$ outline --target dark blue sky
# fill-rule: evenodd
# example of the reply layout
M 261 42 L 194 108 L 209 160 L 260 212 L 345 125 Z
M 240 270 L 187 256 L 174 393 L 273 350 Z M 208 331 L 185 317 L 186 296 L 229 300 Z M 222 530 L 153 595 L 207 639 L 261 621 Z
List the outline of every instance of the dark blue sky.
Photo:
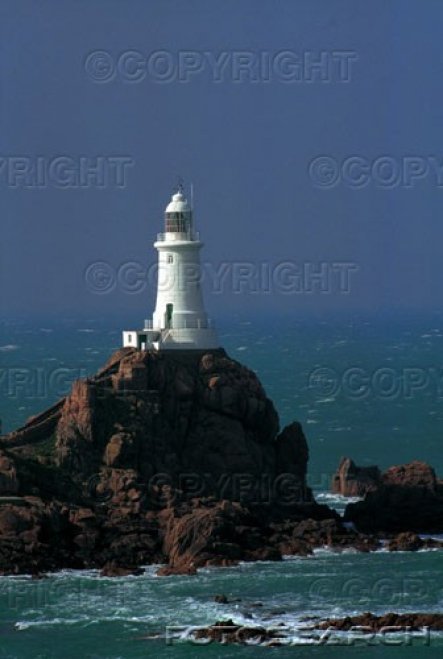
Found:
M 131 296 L 119 285 L 103 296 L 92 293 L 83 276 L 89 265 L 102 260 L 115 270 L 128 261 L 148 266 L 156 260 L 152 240 L 162 228 L 162 214 L 178 175 L 195 186 L 196 222 L 206 244 L 201 259 L 212 264 L 249 262 L 274 271 L 278 263 L 315 264 L 353 263 L 356 267 L 349 293 L 340 292 L 331 279 L 329 292 L 283 291 L 278 282 L 273 292 L 253 292 L 225 283 L 222 295 L 211 294 L 212 281 L 206 281 L 208 307 L 215 316 L 232 309 L 265 315 L 275 310 L 303 313 L 334 310 L 355 311 L 429 310 L 442 307 L 442 184 L 429 163 L 443 161 L 442 125 L 443 101 L 443 5 L 441 0 L 414 1 L 302 0 L 80 0 L 50 1 L 0 0 L 0 120 L 1 314 L 81 314 L 104 316 L 117 313 L 147 317 L 152 311 L 153 291 L 148 287 Z M 78 163 L 80 157 L 126 156 L 132 159 L 123 189 L 109 179 L 102 190 L 95 185 L 61 188 L 51 182 L 39 187 L 18 182 L 13 177 L 14 157 L 41 158 L 47 163 L 63 154 Z M 207 62 L 187 83 L 176 73 L 163 83 L 148 73 L 141 81 L 129 81 L 120 75 L 98 83 L 84 67 L 88 54 L 103 49 L 116 61 L 121 53 L 133 50 L 146 57 L 163 50 L 175 65 L 185 50 L 205 58 L 222 54 L 229 63 L 220 82 Z M 229 64 L 244 50 L 262 59 L 286 50 L 302 58 L 347 51 L 354 57 L 348 82 L 329 72 L 328 80 L 285 80 L 282 71 L 272 70 L 271 80 L 237 79 Z M 319 156 L 329 156 L 339 163 L 355 155 L 369 164 L 384 156 L 403 167 L 405 158 L 420 158 L 427 171 L 408 188 L 403 179 L 387 189 L 373 176 L 364 187 L 354 187 L 342 175 L 335 186 L 320 188 L 311 178 L 308 165 Z

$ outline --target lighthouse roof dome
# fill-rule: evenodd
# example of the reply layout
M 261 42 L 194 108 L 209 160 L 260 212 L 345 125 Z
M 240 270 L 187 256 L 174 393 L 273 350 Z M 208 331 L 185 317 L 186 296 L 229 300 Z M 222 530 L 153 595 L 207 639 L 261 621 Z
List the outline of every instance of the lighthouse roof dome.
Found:
M 189 212 L 190 208 L 187 200 L 182 192 L 179 191 L 172 195 L 171 200 L 167 206 L 165 211 L 166 213 L 175 212 Z

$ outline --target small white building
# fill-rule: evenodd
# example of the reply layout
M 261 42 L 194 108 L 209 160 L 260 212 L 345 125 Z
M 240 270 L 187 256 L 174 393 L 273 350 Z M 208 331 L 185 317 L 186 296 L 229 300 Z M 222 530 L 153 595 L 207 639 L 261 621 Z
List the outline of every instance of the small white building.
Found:
M 127 330 L 123 332 L 123 346 L 145 350 L 149 349 L 158 350 L 199 350 L 214 349 L 220 347 L 217 334 L 205 311 L 201 289 L 201 276 L 199 252 L 203 245 L 193 227 L 193 213 L 180 187 L 173 196 L 165 211 L 165 220 L 164 233 L 158 234 L 154 247 L 158 250 L 158 277 L 156 305 L 152 320 L 146 320 L 144 329 L 138 330 Z

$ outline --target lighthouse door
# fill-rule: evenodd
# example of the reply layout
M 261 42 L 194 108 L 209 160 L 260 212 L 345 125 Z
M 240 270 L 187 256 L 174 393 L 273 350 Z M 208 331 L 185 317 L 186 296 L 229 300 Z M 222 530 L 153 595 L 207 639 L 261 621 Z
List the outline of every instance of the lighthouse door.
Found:
M 165 323 L 166 328 L 168 329 L 172 328 L 172 324 L 173 304 L 169 302 L 166 306 Z

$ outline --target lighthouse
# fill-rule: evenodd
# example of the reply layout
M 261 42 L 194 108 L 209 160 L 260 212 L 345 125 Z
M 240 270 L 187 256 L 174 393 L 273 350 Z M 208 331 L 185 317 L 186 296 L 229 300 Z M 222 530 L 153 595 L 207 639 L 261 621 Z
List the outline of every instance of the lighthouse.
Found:
M 200 251 L 203 245 L 193 225 L 193 211 L 184 195 L 183 189 L 180 185 L 165 209 L 164 232 L 157 235 L 157 239 L 154 245 L 158 252 L 158 275 L 156 304 L 152 319 L 146 320 L 143 330 L 127 330 L 123 332 L 123 346 L 136 348 L 142 350 L 203 350 L 219 348 L 219 344 L 216 332 L 204 308 L 201 286 Z

